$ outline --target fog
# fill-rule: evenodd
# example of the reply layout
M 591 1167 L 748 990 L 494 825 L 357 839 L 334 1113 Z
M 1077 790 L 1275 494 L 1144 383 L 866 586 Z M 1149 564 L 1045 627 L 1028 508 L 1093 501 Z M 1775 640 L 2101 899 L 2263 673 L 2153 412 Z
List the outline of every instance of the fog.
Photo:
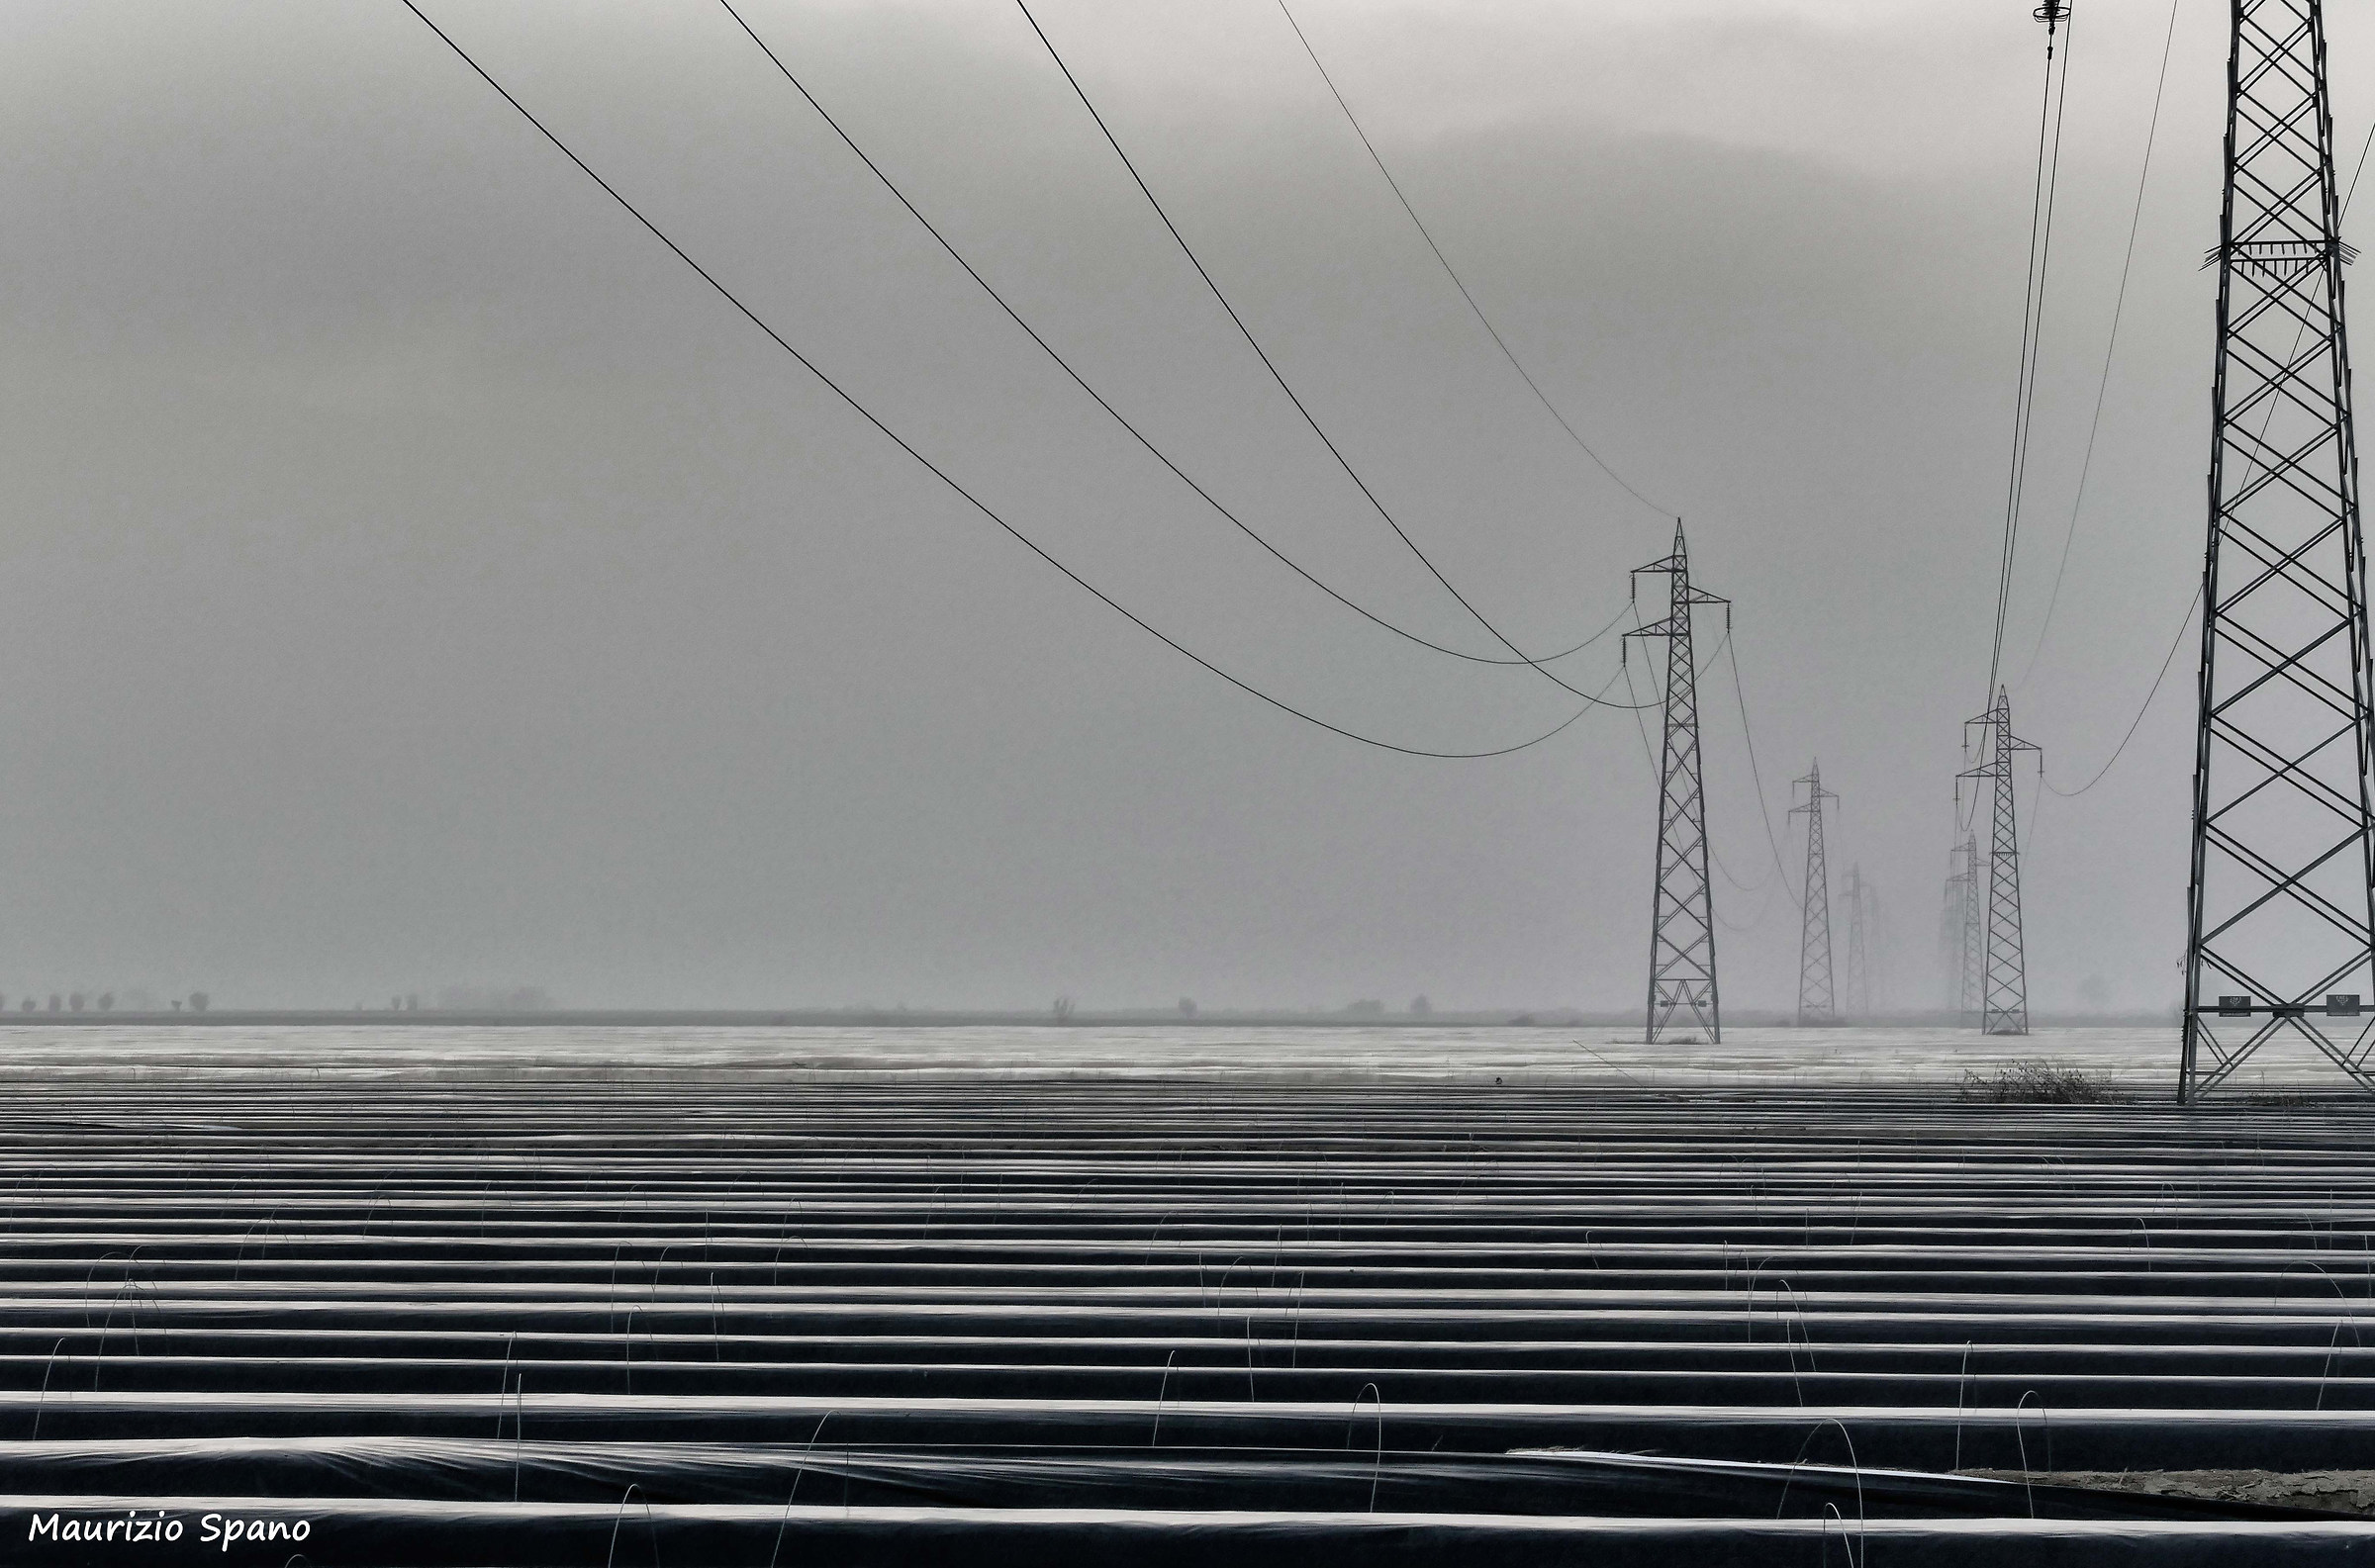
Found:
M 1644 981 L 1656 794 L 1636 718 L 1608 708 L 1512 757 L 1441 762 L 1371 749 L 1303 723 L 1201 671 L 1062 578 L 871 428 L 569 164 L 402 5 L 245 2 L 1 10 L 0 316 L 0 991 L 205 987 L 223 1005 L 339 1005 L 460 984 L 542 987 L 566 1005 L 1272 1005 L 1633 1006 Z M 1726 1000 L 1786 1006 L 1796 981 L 1797 917 L 1766 833 L 1798 872 L 1787 785 L 1815 757 L 1837 792 L 1833 881 L 1858 864 L 1883 899 L 1888 999 L 1929 1006 L 1963 719 L 1982 710 L 2019 342 L 2042 32 L 2017 3 L 1297 0 L 1296 17 L 1455 266 L 1548 394 L 1648 507 L 1577 452 L 1496 352 L 1364 152 L 1272 0 L 1116 7 L 1051 0 L 1033 10 L 1232 302 L 1411 539 L 1522 648 L 1563 648 L 1609 622 L 1683 514 L 1702 585 L 1728 598 L 1757 768 L 1710 611 L 1702 693 Z M 804 355 L 1063 563 L 1228 673 L 1340 726 L 1422 750 L 1506 747 L 1557 725 L 1575 704 L 1537 674 L 1430 655 L 1326 600 L 1199 504 L 1029 344 L 833 137 L 714 2 L 424 4 L 463 47 Z M 1010 5 L 749 1 L 743 12 L 872 157 L 1083 374 L 1246 521 L 1350 599 L 1440 643 L 1500 652 L 1360 499 L 1231 328 Z M 2226 13 L 2182 0 L 2113 370 L 2051 626 L 2042 619 L 2071 522 L 2169 13 L 2160 0 L 2095 0 L 2077 24 L 2031 478 L 2006 658 L 2017 723 L 2064 790 L 2103 767 L 2160 669 L 2201 568 Z M 2167 1008 L 2177 1000 L 2193 727 L 2184 650 L 2124 756 L 2076 799 L 2022 786 L 2031 997 L 2038 1007 Z M 2368 131 L 2375 25 L 2347 8 L 2329 18 L 2344 171 Z M 1615 633 L 1559 667 L 1584 691 L 1626 697 Z

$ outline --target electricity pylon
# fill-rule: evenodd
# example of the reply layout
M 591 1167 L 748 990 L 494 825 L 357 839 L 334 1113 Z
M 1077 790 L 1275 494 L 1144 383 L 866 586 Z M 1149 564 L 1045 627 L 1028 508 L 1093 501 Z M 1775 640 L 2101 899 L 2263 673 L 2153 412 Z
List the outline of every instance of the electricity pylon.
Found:
M 1957 1011 L 1963 1003 L 1962 989 L 1965 906 L 1965 876 L 1957 867 L 1962 848 L 1957 846 L 1949 852 L 1949 874 L 1946 879 L 1940 921 L 1938 951 L 1944 1005 L 1948 1011 Z
M 1838 1016 L 1834 987 L 1830 900 L 1824 838 L 1823 803 L 1840 798 L 1821 784 L 1818 759 L 1807 777 L 1792 782 L 1808 788 L 1806 803 L 1792 806 L 1790 815 L 1805 814 L 1808 819 L 1807 862 L 1802 893 L 1801 972 L 1796 1022 L 1800 1025 L 1836 1023 Z
M 1983 958 L 1978 989 L 1981 1031 L 1991 1035 L 2025 1035 L 2029 1033 L 2013 766 L 2020 753 L 2040 751 L 2039 747 L 2013 735 L 2008 690 L 2000 686 L 1990 711 L 1966 722 L 1966 736 L 1973 725 L 1982 729 L 1979 765 L 1959 776 L 1991 786 L 1993 826 L 1987 864 Z
M 1676 1028 L 1697 1030 L 1709 1044 L 1720 1042 L 1720 1014 L 1696 690 L 1692 611 L 1700 605 L 1727 605 L 1730 601 L 1700 590 L 1691 583 L 1683 527 L 1678 518 L 1670 555 L 1634 574 L 1663 574 L 1668 578 L 1667 613 L 1664 619 L 1628 632 L 1625 637 L 1662 637 L 1666 643 L 1663 736 L 1646 1037 L 1655 1044 Z
M 2279 1033 L 2300 1036 L 2363 1087 L 2375 1091 L 2365 1000 L 2375 988 L 2375 815 L 2368 796 L 2371 744 L 2366 582 L 2344 328 L 2343 266 L 2354 253 L 2341 241 L 2321 0 L 2233 0 L 2219 271 L 2215 380 L 2179 1100 L 2188 1101 L 2218 1085 Z
M 1859 866 L 1851 866 L 1842 894 L 1848 917 L 1848 934 L 1842 1005 L 1845 1016 L 1861 1019 L 1868 1018 L 1872 1010 L 1872 981 L 1868 933 L 1868 889 L 1862 877 Z
M 1979 981 L 1982 967 L 1984 922 L 1982 917 L 1978 852 L 1975 834 L 1966 834 L 1964 841 L 1949 851 L 1949 874 L 1946 881 L 1940 940 L 1947 1008 L 1967 1022 L 1974 1022 L 1978 1011 Z
M 1976 1022 L 1980 1007 L 1985 956 L 1985 894 L 1976 833 L 1967 831 L 1961 851 L 1963 902 L 1959 924 L 1960 946 L 1957 980 L 1958 994 L 1957 1010 L 1967 1022 Z

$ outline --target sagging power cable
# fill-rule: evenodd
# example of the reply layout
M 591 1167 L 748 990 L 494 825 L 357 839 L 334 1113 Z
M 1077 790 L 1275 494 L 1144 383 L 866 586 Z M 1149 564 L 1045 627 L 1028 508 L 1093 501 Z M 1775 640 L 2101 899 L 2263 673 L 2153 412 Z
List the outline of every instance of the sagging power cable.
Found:
M 1026 336 L 1116 423 L 1201 501 L 1260 547 L 1322 594 L 1387 631 L 1437 653 L 1471 663 L 1511 667 L 1560 661 L 1596 643 L 1615 625 L 1615 619 L 1579 643 L 1539 660 L 1475 654 L 1443 645 L 1377 614 L 1307 570 L 1206 490 L 1094 386 L 1033 326 L 929 219 L 822 104 L 730 0 L 718 0 L 725 12 L 832 132 L 917 224 Z
M 2058 171 L 2058 157 L 2070 55 L 2074 52 L 2074 22 L 2060 0 L 2049 0 L 2037 14 L 2048 24 L 2022 329 L 2021 349 L 1989 675 L 1983 701 L 1992 708 L 1999 681 L 2012 587 L 2042 341 Z M 2057 56 L 2054 42 L 2057 30 L 2066 26 L 2067 35 Z
M 2086 492 L 2116 351 L 2139 227 L 2173 43 L 2179 0 L 2171 0 L 2161 58 L 2117 292 L 2082 461 L 2062 549 L 2035 645 L 2017 687 L 2026 685 L 2045 645 L 2066 573 Z
M 1545 393 L 1497 329 L 1453 265 L 1391 172 L 1322 61 L 1285 0 L 1278 0 L 1282 15 L 1374 164 L 1470 310 L 1537 401 L 1566 433 L 1574 446 L 1623 491 L 1662 519 L 1675 515 L 1672 509 L 1650 499 L 1614 468 L 1580 433 Z
M 1035 36 L 1170 235 L 1279 388 L 1372 508 L 1434 579 L 1493 638 L 1552 683 L 1575 696 L 1595 699 L 1546 667 L 1543 660 L 1528 655 L 1454 585 L 1392 515 L 1323 428 L 1272 359 L 1188 241 L 1034 15 L 1026 0 L 1015 2 Z
M 1640 710 L 1662 705 L 1661 701 L 1640 702 L 1638 692 L 1631 681 L 1628 668 L 1625 682 L 1627 691 L 1635 708 L 1634 720 L 1650 775 L 1653 789 L 1662 791 L 1665 782 L 1657 749 L 1651 742 Z M 1710 838 L 1708 845 L 1709 856 L 1717 871 L 1740 892 L 1752 894 L 1767 889 L 1780 870 L 1778 858 L 1769 866 L 1763 878 L 1753 884 L 1744 881 L 1729 871 Z M 1730 656 L 1732 629 L 1728 626 L 1709 662 Z M 1749 929 L 1744 927 L 1728 927 L 1735 930 Z
M 2197 587 L 2152 683 L 2122 738 L 2104 764 L 2086 784 L 2073 790 L 2061 790 L 2044 780 L 2041 761 L 2041 783 L 2053 793 L 2064 798 L 2073 798 L 2089 791 L 2098 784 L 2118 761 L 2134 737 L 2163 683 L 2178 649 L 2184 642 L 2201 600 L 2201 589 Z
M 1197 653 L 1135 613 L 1034 541 L 889 425 L 774 328 L 562 140 L 412 0 L 400 2 L 536 131 L 721 298 L 862 418 L 975 509 L 1063 576 L 1156 640 L 1238 690 L 1286 714 L 1334 734 L 1374 748 L 1409 756 L 1449 760 L 1477 760 L 1508 755 L 1541 744 L 1562 732 L 1589 711 L 1598 694 L 1577 692 L 1590 700 L 1552 728 L 1514 745 L 1473 752 L 1450 752 L 1403 746 L 1340 726 L 1276 697 Z M 1613 676 L 1601 692 L 1616 684 Z
M 2127 749 L 2162 686 L 2178 647 L 2182 646 L 2201 600 L 2202 585 L 2197 583 L 2162 664 L 2117 746 L 2103 765 L 2086 784 L 2073 790 L 2061 790 L 2044 778 L 2041 761 L 2040 784 L 2061 798 L 2073 798 L 2089 791 L 2102 782 Z M 2336 216 L 2345 219 L 2371 152 L 2375 150 L 2375 125 L 2371 125 Z M 2257 447 L 2264 450 L 2266 430 L 2276 409 L 2273 402 L 2264 417 Z M 2297 326 L 2292 353 L 2297 354 L 2307 323 Z
M 1745 697 L 1745 690 L 1737 660 L 1737 650 L 1727 638 L 1726 650 L 1752 771 L 1752 782 L 1758 797 L 1760 816 L 1775 872 L 1788 883 L 1787 862 L 1771 823 Z M 1792 898 L 1800 896 L 1792 886 Z

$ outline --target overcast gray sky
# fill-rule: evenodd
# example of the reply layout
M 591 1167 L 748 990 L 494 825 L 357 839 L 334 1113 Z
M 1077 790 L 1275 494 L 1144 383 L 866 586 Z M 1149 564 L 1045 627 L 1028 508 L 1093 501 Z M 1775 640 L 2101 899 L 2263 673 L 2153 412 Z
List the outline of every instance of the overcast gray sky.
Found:
M 1632 1005 L 1643 984 L 1655 795 L 1636 721 L 1608 710 L 1514 758 L 1443 763 L 1361 748 L 1233 692 L 1065 582 L 857 418 L 609 201 L 396 2 L 0 7 L 0 994 L 87 985 L 332 1006 L 460 982 L 539 983 L 570 1004 L 1272 1004 Z M 1686 516 L 1702 583 L 1728 597 L 1773 829 L 1813 756 L 1843 799 L 1832 850 L 1881 890 L 1899 1004 L 1930 1005 L 1961 720 L 1982 706 L 2019 330 L 2042 39 L 2025 0 L 1941 7 L 1930 0 L 1299 0 L 1296 16 L 1474 294 L 1569 419 L 1648 498 Z M 1052 553 L 1203 656 L 1330 721 L 1425 749 L 1511 744 L 1571 711 L 1538 676 L 1428 655 L 1325 600 L 1193 501 L 997 314 L 712 1 L 422 3 L 457 41 L 787 338 Z M 1672 528 L 1591 467 L 1498 357 L 1375 171 L 1271 0 L 1044 1 L 1039 18 L 1264 344 L 1414 540 L 1523 647 L 1560 648 L 1607 622 Z M 750 0 L 745 13 L 877 161 L 1076 366 L 1240 515 L 1349 597 L 1440 642 L 1496 652 L 1333 468 L 1181 258 L 1010 3 Z M 2183 0 L 2120 344 L 2058 609 L 2014 711 L 2064 789 L 2094 775 L 2153 681 L 2200 570 L 2226 10 Z M 2165 0 L 2088 0 L 2078 29 L 2010 672 L 2024 677 L 2069 522 L 2168 16 Z M 2025 807 L 2032 995 L 2039 1006 L 2174 1002 L 2192 724 L 2185 652 L 2124 759 L 2091 794 Z M 1797 912 L 1774 886 L 1726 661 L 1702 685 L 1716 852 L 1726 984 L 1735 1007 L 1788 1003 Z M 2345 169 L 2375 115 L 2375 26 L 2347 7 L 2330 19 Z M 1592 690 L 1617 672 L 1612 636 L 1566 666 Z

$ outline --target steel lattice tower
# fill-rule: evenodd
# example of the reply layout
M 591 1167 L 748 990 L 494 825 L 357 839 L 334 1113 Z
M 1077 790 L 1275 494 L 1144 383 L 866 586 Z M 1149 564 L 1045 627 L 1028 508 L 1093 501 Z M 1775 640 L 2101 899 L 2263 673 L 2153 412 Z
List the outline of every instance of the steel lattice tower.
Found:
M 1959 846 L 1949 852 L 1949 874 L 1946 879 L 1939 926 L 1938 953 L 1946 1008 L 1950 1011 L 1958 1008 L 1962 1002 L 1961 985 L 1963 948 L 1964 876 L 1954 866 L 1960 855 Z
M 1791 807 L 1791 815 L 1805 814 L 1808 819 L 1807 863 L 1802 894 L 1801 972 L 1796 1020 L 1799 1025 L 1836 1023 L 1838 1015 L 1835 996 L 1829 887 L 1825 853 L 1823 803 L 1840 798 L 1821 784 L 1818 759 L 1806 777 L 1793 782 L 1809 790 L 1806 803 Z
M 1868 939 L 1868 891 L 1858 866 L 1851 866 L 1842 895 L 1848 917 L 1848 934 L 1843 1004 L 1846 1015 L 1854 1018 L 1868 1018 L 1872 1010 L 1872 982 Z
M 1990 712 L 1965 722 L 1982 729 L 1981 764 L 1959 776 L 1987 784 L 1992 798 L 1992 834 L 1987 862 L 1983 953 L 1978 988 L 1981 1031 L 1993 1035 L 2027 1035 L 2028 1026 L 2014 780 L 2015 762 L 2020 753 L 2040 751 L 2036 745 L 2016 737 L 2012 729 L 2008 691 L 2000 686 Z
M 2362 1001 L 2375 986 L 2375 827 L 2369 796 L 2370 733 L 2366 585 L 2344 327 L 2342 265 L 2353 255 L 2340 239 L 2321 0 L 2234 0 L 2219 263 L 2218 321 L 2184 1009 L 2178 1097 L 2187 1101 L 2218 1084 L 2279 1033 L 2297 1033 L 2364 1087 L 2375 1090 Z
M 1975 1021 L 1978 1011 L 1984 952 L 1984 932 L 1979 876 L 1980 862 L 1975 834 L 1967 834 L 1963 842 L 1949 851 L 1949 874 L 1946 885 L 1946 907 L 1942 921 L 1942 965 L 1946 973 L 1949 1008 L 1967 1021 Z
M 1626 633 L 1626 637 L 1662 637 L 1666 641 L 1663 735 L 1646 1036 L 1654 1044 L 1677 1027 L 1699 1030 L 1708 1044 L 1720 1042 L 1720 1014 L 1696 690 L 1692 611 L 1696 606 L 1730 603 L 1692 585 L 1682 524 L 1678 518 L 1670 555 L 1636 572 L 1666 575 L 1668 585 L 1666 618 Z
M 1962 929 L 1961 1013 L 1975 1022 L 1980 1009 L 1985 962 L 1985 897 L 1977 836 L 1974 832 L 1966 834 L 1963 852 L 1965 904 Z

